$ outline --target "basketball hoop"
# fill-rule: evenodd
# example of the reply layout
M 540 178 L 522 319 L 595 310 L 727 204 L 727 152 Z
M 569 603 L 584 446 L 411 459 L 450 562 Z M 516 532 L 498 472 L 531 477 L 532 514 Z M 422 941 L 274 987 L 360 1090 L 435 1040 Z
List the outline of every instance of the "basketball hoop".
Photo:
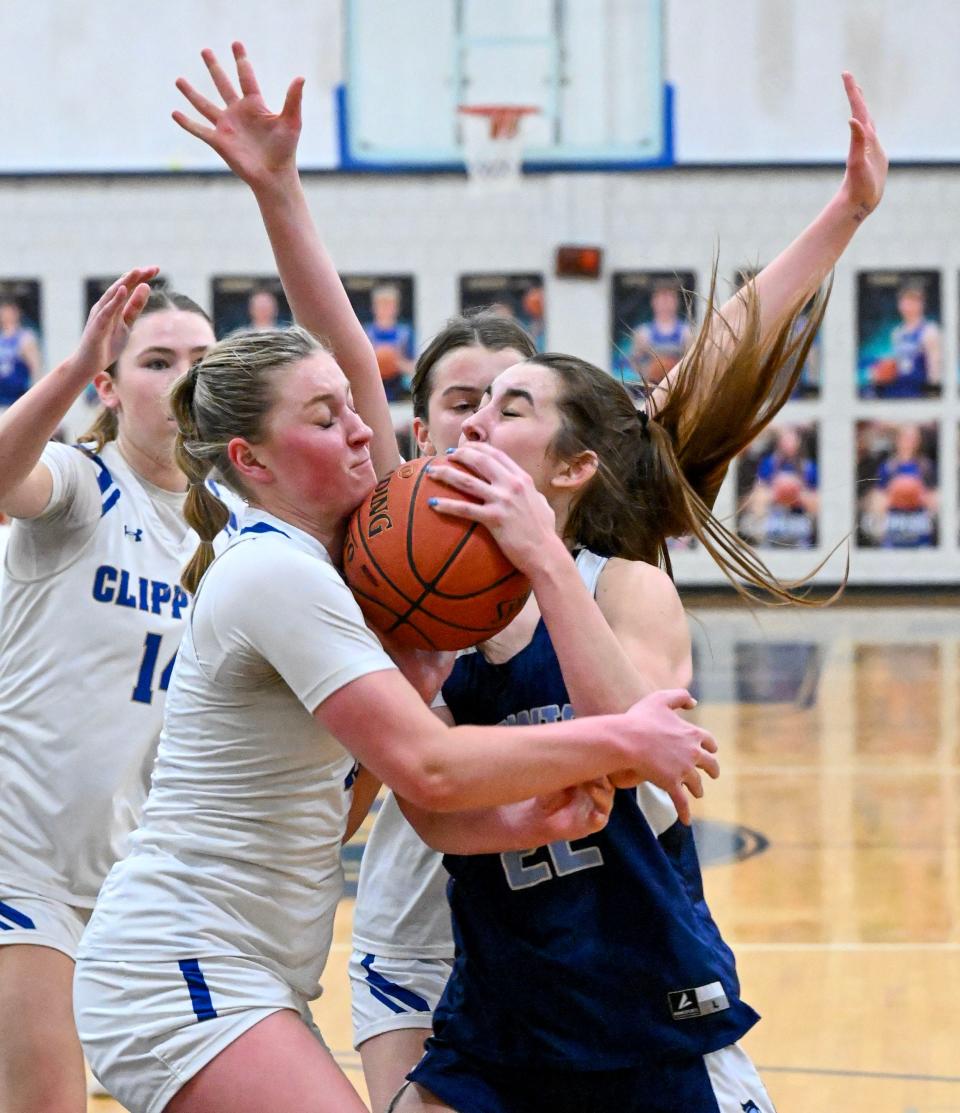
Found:
M 471 187 L 477 192 L 488 192 L 514 188 L 519 183 L 523 148 L 521 125 L 524 116 L 540 113 L 540 109 L 533 105 L 492 105 L 460 106 L 457 111 L 464 117 L 463 140 L 464 158 Z

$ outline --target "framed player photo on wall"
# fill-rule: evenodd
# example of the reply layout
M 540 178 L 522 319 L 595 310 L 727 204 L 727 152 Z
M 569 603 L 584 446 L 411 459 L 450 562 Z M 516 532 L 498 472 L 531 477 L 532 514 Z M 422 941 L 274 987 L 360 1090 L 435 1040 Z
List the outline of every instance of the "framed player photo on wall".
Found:
M 293 318 L 279 278 L 275 275 L 229 275 L 214 277 L 211 281 L 211 306 L 215 332 L 219 339 L 238 331 L 258 331 L 289 326 Z
M 927 270 L 860 271 L 857 281 L 857 394 L 864 399 L 906 399 L 940 397 L 943 367 L 941 320 L 941 285 L 939 272 Z
M 96 277 L 89 277 L 84 280 L 83 305 L 83 323 L 85 323 L 91 309 L 107 290 L 117 279 L 118 275 L 114 275 L 107 277 L 102 276 Z M 154 289 L 171 288 L 169 276 L 160 274 L 150 281 L 149 285 Z
M 737 530 L 740 536 L 756 546 L 801 549 L 815 548 L 818 538 L 819 489 L 818 440 L 816 425 L 779 422 L 768 427 L 740 456 L 737 469 Z
M 856 538 L 858 546 L 865 548 L 914 549 L 935 547 L 938 543 L 938 511 L 939 507 L 938 466 L 939 429 L 935 422 L 905 422 L 859 421 L 856 426 L 855 461 L 857 485 Z
M 520 274 L 463 274 L 459 280 L 460 312 L 466 314 L 482 310 L 499 314 L 517 321 L 532 337 L 538 351 L 545 351 L 545 304 L 543 275 L 536 273 Z
M 341 275 L 341 279 L 355 313 L 362 324 L 374 347 L 387 399 L 391 403 L 408 401 L 415 360 L 414 297 L 414 280 L 412 275 L 379 274 Z
M 691 271 L 626 271 L 614 273 L 612 280 L 612 348 L 611 367 L 614 375 L 635 395 L 643 396 L 647 388 L 655 386 L 683 356 L 692 342 L 694 331 L 696 275 Z
M 7 407 L 19 399 L 42 374 L 41 290 L 38 280 L 20 278 L 0 278 L 0 409 Z
M 821 330 L 819 329 L 812 342 L 798 380 L 791 394 L 791 400 L 805 400 L 819 398 L 823 366 L 823 347 Z M 735 271 L 733 282 L 734 290 L 738 291 L 758 274 L 760 268 L 750 267 L 743 267 Z M 794 335 L 799 334 L 805 327 L 813 305 L 812 297 L 797 318 L 794 327 Z

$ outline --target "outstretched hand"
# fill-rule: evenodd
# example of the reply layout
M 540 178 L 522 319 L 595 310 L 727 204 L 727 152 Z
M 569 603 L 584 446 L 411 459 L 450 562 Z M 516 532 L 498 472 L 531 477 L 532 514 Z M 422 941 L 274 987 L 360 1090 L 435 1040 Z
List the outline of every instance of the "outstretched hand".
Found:
M 851 74 L 844 71 L 842 77 L 851 112 L 849 123 L 851 133 L 844 180 L 841 188 L 857 211 L 857 219 L 862 220 L 877 206 L 882 196 L 886 181 L 889 161 L 876 133 L 875 126 L 864 99 L 862 91 Z
M 304 78 L 294 78 L 288 89 L 282 111 L 276 115 L 267 107 L 259 88 L 253 67 L 241 42 L 233 42 L 232 51 L 236 63 L 240 94 L 210 48 L 200 54 L 223 102 L 222 108 L 200 93 L 184 78 L 177 78 L 176 86 L 194 108 L 212 127 L 199 123 L 179 111 L 172 112 L 173 120 L 185 130 L 209 145 L 240 178 L 252 187 L 265 182 L 279 172 L 295 168 L 297 147 L 301 126 L 301 107 Z
M 114 363 L 126 344 L 131 329 L 150 295 L 149 281 L 158 275 L 159 267 L 134 268 L 112 283 L 91 309 L 72 362 L 78 370 L 82 369 L 86 378 L 90 379 Z

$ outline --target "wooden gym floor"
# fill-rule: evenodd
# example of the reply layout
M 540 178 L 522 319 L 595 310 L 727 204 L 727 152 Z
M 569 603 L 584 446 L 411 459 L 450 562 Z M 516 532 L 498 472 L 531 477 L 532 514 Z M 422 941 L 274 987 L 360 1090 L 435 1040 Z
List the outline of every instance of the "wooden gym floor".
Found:
M 695 809 L 708 898 L 719 925 L 737 953 L 745 997 L 764 1017 L 743 1043 L 759 1067 L 779 1113 L 843 1110 L 852 1113 L 960 1113 L 960 607 L 836 607 L 827 611 L 704 609 L 691 604 L 700 717 L 721 742 L 722 775 Z M 345 1070 L 363 1093 L 358 1057 L 351 1047 L 347 963 L 353 901 L 344 898 L 317 1019 Z M 112 1113 L 121 1107 L 102 1097 L 89 1102 L 92 1113 Z M 364 832 L 347 854 L 348 874 L 354 877 Z

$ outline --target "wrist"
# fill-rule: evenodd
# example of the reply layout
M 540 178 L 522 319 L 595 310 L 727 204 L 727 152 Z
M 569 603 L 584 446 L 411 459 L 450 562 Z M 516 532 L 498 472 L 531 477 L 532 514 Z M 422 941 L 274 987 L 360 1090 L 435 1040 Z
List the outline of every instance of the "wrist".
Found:
M 827 206 L 826 213 L 842 224 L 855 227 L 861 223 L 869 216 L 873 209 L 862 200 L 853 197 L 846 181 L 844 181 L 837 193 Z
M 638 752 L 635 729 L 627 731 L 623 713 L 622 714 L 595 716 L 599 737 L 599 743 L 608 752 L 605 761 L 609 763 L 603 775 L 609 775 L 626 770 L 646 766 L 647 737 L 644 733 L 643 753 Z
M 575 571 L 575 565 L 570 552 L 559 535 L 553 533 L 533 550 L 529 567 L 522 569 L 534 588 L 543 590 L 560 584 Z
M 102 368 L 90 366 L 78 351 L 53 368 L 50 375 L 53 380 L 78 391 L 84 389 Z
M 298 190 L 301 184 L 298 169 L 294 162 L 273 170 L 266 170 L 247 182 L 260 204 L 275 204 L 289 198 L 292 190 Z

